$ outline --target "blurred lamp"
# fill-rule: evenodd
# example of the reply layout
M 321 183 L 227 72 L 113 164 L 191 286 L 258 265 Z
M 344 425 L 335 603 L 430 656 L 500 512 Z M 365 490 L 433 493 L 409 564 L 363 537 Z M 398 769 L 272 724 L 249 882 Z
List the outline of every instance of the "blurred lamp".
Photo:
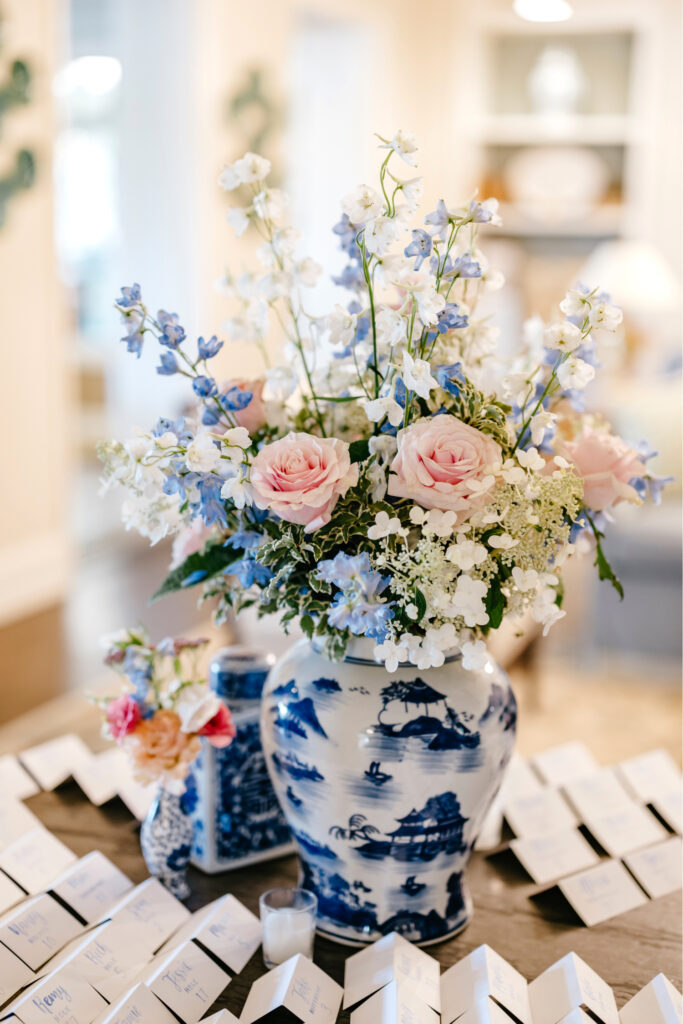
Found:
M 573 10 L 568 0 L 514 0 L 513 8 L 516 14 L 527 21 L 538 22 L 559 22 L 567 20 L 572 16 Z

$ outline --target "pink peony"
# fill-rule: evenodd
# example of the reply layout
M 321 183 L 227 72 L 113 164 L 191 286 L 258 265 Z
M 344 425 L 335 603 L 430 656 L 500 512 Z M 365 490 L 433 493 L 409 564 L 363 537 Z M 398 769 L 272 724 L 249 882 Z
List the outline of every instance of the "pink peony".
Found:
M 253 501 L 258 508 L 269 510 L 285 521 L 305 525 L 306 532 L 313 532 L 330 521 L 332 511 L 339 497 L 358 481 L 358 466 L 351 463 L 347 444 L 335 438 L 320 438 L 304 433 L 290 432 L 287 436 L 264 446 L 252 462 L 250 478 Z
M 555 442 L 556 453 L 572 464 L 584 483 L 583 501 L 586 507 L 595 511 L 603 511 L 624 500 L 636 503 L 640 502 L 637 492 L 629 483 L 633 478 L 642 476 L 646 471 L 646 467 L 640 455 L 620 438 L 605 431 L 584 428 L 583 433 L 575 440 Z
M 119 742 L 129 733 L 133 731 L 141 720 L 141 711 L 138 702 L 129 694 L 125 694 L 109 702 L 106 711 L 106 717 L 111 735 Z
M 252 380 L 245 378 L 235 378 L 221 383 L 221 392 L 224 393 L 228 390 L 236 387 L 242 392 L 250 392 L 253 396 L 244 409 L 232 412 L 232 416 L 238 426 L 243 426 L 251 434 L 265 425 L 266 421 L 266 413 L 262 395 L 265 384 L 265 378 L 261 377 Z
M 230 711 L 225 705 L 221 705 L 217 713 L 198 731 L 198 735 L 206 737 L 211 745 L 217 748 L 223 748 L 228 746 L 232 741 L 236 734 L 236 729 Z
M 498 444 L 486 435 L 449 414 L 442 414 L 427 418 L 423 418 L 398 433 L 398 452 L 390 467 L 388 494 L 411 499 L 424 508 L 456 511 L 459 522 L 463 522 L 474 508 L 487 504 L 487 494 L 476 490 L 476 484 L 501 462 L 501 450 Z

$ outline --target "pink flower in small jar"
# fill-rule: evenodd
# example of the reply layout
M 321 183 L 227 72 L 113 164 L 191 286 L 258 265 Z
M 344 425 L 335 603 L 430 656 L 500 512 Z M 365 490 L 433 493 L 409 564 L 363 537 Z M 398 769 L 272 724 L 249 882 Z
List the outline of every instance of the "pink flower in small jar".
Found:
M 196 735 L 187 733 L 182 730 L 180 717 L 172 710 L 162 709 L 156 711 L 152 717 L 143 720 L 128 741 L 132 756 L 135 774 L 142 781 L 173 779 L 183 780 L 186 776 L 191 763 L 195 760 L 201 748 L 200 742 Z
M 206 738 L 211 745 L 219 749 L 227 747 L 232 741 L 236 734 L 236 730 L 230 710 L 222 703 L 217 713 L 198 731 L 198 735 Z
M 126 735 L 135 730 L 142 717 L 139 704 L 131 694 L 124 694 L 110 702 L 106 709 L 106 718 L 111 735 L 119 744 Z
M 251 466 L 250 481 L 253 501 L 258 508 L 270 511 L 285 521 L 304 525 L 307 533 L 315 531 L 330 521 L 332 511 L 337 502 L 358 480 L 359 470 L 357 464 L 351 464 L 348 444 L 336 438 L 322 438 L 307 434 L 291 432 L 284 437 L 264 446 L 254 459 Z
M 644 475 L 646 467 L 640 455 L 620 438 L 606 431 L 586 427 L 576 440 L 556 441 L 555 446 L 556 454 L 567 460 L 583 480 L 584 488 L 583 502 L 586 507 L 595 511 L 604 511 L 625 500 L 640 505 L 640 499 L 636 489 L 629 484 L 631 480 Z

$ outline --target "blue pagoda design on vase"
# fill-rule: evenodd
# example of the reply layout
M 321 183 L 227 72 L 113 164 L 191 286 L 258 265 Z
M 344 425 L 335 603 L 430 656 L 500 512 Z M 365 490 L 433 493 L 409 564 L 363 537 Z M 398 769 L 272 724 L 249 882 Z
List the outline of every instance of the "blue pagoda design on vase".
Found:
M 463 828 L 468 819 L 462 816 L 457 796 L 450 791 L 429 799 L 421 810 L 413 808 L 408 814 L 396 819 L 398 827 L 380 838 L 378 829 L 367 822 L 362 815 L 355 815 L 349 819 L 348 828 L 333 826 L 330 833 L 338 838 L 361 842 L 353 849 L 363 857 L 374 859 L 392 858 L 401 861 L 431 861 L 441 853 L 452 854 L 464 852 Z

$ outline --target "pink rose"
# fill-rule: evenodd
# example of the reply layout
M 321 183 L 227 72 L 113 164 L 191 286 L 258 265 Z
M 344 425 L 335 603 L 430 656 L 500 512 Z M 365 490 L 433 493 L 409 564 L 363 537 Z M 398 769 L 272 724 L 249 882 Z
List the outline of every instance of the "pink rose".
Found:
M 320 438 L 304 433 L 290 432 L 287 436 L 264 446 L 252 462 L 250 478 L 253 501 L 258 508 L 271 511 L 285 521 L 305 525 L 307 533 L 313 532 L 330 521 L 332 511 L 339 497 L 358 481 L 358 465 L 351 465 L 348 444 L 334 438 Z
M 243 426 L 251 434 L 266 424 L 266 412 L 262 397 L 265 384 L 265 378 L 261 377 L 256 379 L 236 378 L 221 383 L 221 394 L 232 388 L 236 388 L 241 392 L 248 392 L 252 394 L 252 398 L 243 409 L 232 412 L 232 416 L 238 426 Z
M 633 478 L 642 476 L 646 471 L 646 467 L 640 455 L 620 438 L 605 431 L 584 428 L 583 432 L 576 440 L 555 442 L 556 453 L 572 464 L 584 483 L 583 501 L 586 507 L 595 511 L 603 511 L 624 500 L 639 503 L 640 499 L 636 491 L 629 483 Z
M 142 781 L 149 781 L 166 778 L 185 779 L 191 763 L 195 760 L 201 748 L 200 742 L 195 735 L 182 731 L 180 717 L 172 710 L 157 710 L 151 718 L 143 720 L 129 741 L 135 774 Z
M 501 462 L 501 450 L 498 444 L 486 435 L 449 414 L 441 414 L 419 420 L 398 433 L 398 451 L 390 467 L 388 490 L 389 495 L 408 498 L 428 509 L 452 510 L 458 513 L 458 522 L 462 522 L 473 509 L 487 503 L 487 495 L 476 490 L 476 484 Z
M 236 734 L 236 729 L 230 711 L 225 705 L 221 704 L 217 713 L 198 731 L 198 735 L 206 737 L 211 745 L 217 748 L 223 748 L 228 746 Z
M 141 719 L 141 712 L 139 704 L 130 694 L 124 694 L 109 703 L 106 710 L 106 717 L 110 732 L 113 738 L 119 742 L 129 733 L 135 729 Z

